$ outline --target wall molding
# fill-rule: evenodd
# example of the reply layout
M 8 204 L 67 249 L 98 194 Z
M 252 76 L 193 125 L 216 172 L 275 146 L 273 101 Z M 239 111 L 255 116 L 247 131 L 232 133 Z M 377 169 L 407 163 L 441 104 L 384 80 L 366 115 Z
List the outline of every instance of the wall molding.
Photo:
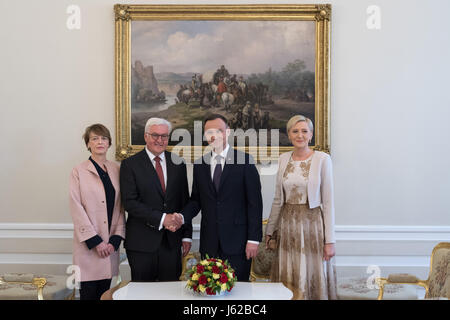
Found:
M 371 225 L 335 225 L 337 241 L 347 241 L 364 240 L 368 241 L 385 240 L 400 240 L 407 241 L 411 240 L 450 241 L 450 226 L 413 226 Z M 73 234 L 73 224 L 69 223 L 0 223 L 0 238 L 67 238 L 72 238 Z M 194 239 L 199 239 L 200 224 L 193 224 Z
M 445 241 L 450 242 L 450 226 L 402 226 L 380 225 L 336 225 L 336 265 L 341 274 L 365 274 L 368 266 L 373 265 L 379 266 L 384 273 L 401 272 L 409 272 L 426 276 L 429 265 L 429 256 L 433 247 L 439 242 Z M 0 265 L 68 265 L 72 264 L 71 247 L 67 246 L 65 252 L 51 253 L 51 247 L 46 253 L 20 252 L 10 248 L 6 254 L 2 248 L 2 242 L 9 245 L 17 243 L 28 243 L 29 241 L 47 239 L 46 246 L 52 243 L 51 239 L 60 240 L 65 239 L 68 246 L 73 236 L 73 224 L 69 223 L 0 223 Z M 193 224 L 193 248 L 198 248 L 198 243 L 200 232 L 200 224 Z

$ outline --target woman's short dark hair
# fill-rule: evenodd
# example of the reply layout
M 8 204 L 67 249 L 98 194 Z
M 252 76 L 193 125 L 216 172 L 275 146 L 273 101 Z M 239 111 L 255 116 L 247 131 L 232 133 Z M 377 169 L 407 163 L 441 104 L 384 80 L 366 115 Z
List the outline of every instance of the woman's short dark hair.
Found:
M 207 121 L 211 121 L 213 120 L 220 119 L 225 123 L 227 127 L 229 127 L 227 118 L 220 114 L 216 114 L 218 113 L 214 114 L 209 114 L 205 117 L 203 121 L 203 125 L 205 125 Z
M 83 138 L 85 142 L 86 146 L 87 146 L 89 142 L 90 134 L 93 133 L 102 136 L 107 137 L 109 141 L 109 146 L 111 146 L 112 141 L 110 131 L 103 125 L 98 123 L 87 127 L 84 134 L 83 133 Z

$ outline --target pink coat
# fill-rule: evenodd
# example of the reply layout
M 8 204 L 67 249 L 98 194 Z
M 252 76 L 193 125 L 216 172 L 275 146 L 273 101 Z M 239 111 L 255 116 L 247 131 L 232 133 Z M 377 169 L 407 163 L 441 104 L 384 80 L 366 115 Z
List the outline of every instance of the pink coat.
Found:
M 119 249 L 106 258 L 101 258 L 97 253 L 95 248 L 89 249 L 84 241 L 98 234 L 107 244 L 111 235 L 118 235 L 125 238 L 125 217 L 120 198 L 119 171 L 119 167 L 116 163 L 109 161 L 105 163 L 108 173 L 115 190 L 115 200 L 110 232 L 108 232 L 108 222 L 105 190 L 102 182 L 92 162 L 88 160 L 73 168 L 70 178 L 70 210 L 74 226 L 73 247 L 73 264 L 79 266 L 81 273 L 81 281 L 91 281 L 96 280 L 109 279 L 118 274 L 119 264 Z

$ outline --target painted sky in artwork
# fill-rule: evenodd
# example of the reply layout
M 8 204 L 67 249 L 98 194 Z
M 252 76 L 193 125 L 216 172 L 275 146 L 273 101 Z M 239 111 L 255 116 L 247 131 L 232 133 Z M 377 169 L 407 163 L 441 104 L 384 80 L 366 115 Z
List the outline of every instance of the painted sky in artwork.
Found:
M 210 73 L 216 71 L 219 66 L 223 64 L 231 74 L 240 74 L 263 73 L 270 68 L 274 71 L 280 71 L 288 63 L 297 59 L 304 60 L 307 70 L 314 71 L 315 55 L 315 23 L 308 21 L 133 21 L 131 31 L 132 35 L 132 63 L 139 59 L 145 65 L 153 65 L 155 73 L 164 72 L 173 72 L 177 73 L 190 72 Z

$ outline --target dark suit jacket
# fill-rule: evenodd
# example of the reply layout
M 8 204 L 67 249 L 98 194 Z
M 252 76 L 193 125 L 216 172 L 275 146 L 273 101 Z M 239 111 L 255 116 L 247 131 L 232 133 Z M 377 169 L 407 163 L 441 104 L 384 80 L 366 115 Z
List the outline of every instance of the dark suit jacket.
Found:
M 122 161 L 120 172 L 120 182 L 122 201 L 124 208 L 128 213 L 126 225 L 126 239 L 123 246 L 128 250 L 144 252 L 155 252 L 161 244 L 163 233 L 167 234 L 169 245 L 173 248 L 180 248 L 182 238 L 192 238 L 192 223 L 186 223 L 179 230 L 173 233 L 163 227 L 159 232 L 159 227 L 163 213 L 180 212 L 189 200 L 189 194 L 186 165 L 182 159 L 166 150 L 165 155 L 167 167 L 167 181 L 166 192 L 164 196 L 156 171 L 145 149 L 140 152 Z M 172 156 L 177 165 L 172 161 Z
M 230 147 L 225 162 L 220 181 L 219 193 L 215 191 L 211 176 L 210 160 L 211 154 L 206 155 L 195 162 L 193 172 L 193 184 L 191 197 L 189 203 L 182 212 L 185 218 L 185 222 L 190 223 L 200 210 L 202 214 L 200 234 L 200 253 L 212 256 L 217 254 L 220 245 L 224 253 L 234 255 L 245 253 L 247 240 L 262 241 L 262 205 L 261 186 L 259 174 L 253 162 L 253 158 L 249 154 L 238 151 Z

